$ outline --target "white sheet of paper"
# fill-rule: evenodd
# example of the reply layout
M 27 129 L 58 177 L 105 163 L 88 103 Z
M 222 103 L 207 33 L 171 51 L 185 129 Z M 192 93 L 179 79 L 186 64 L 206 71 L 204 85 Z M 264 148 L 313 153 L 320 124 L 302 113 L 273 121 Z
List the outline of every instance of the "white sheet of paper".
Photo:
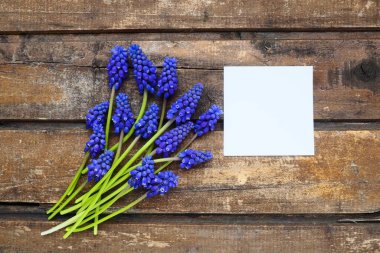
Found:
M 271 67 L 263 66 L 229 66 L 224 68 L 224 156 L 277 156 L 300 155 L 314 155 L 313 95 L 313 66 L 275 66 Z

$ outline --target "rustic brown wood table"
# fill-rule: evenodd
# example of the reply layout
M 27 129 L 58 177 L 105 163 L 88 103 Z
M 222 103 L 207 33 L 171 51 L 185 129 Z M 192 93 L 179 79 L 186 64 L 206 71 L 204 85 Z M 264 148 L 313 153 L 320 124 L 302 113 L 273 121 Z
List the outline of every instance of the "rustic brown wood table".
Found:
M 50 1 L 46 0 L 1 0 L 0 8 L 0 252 L 282 252 L 380 252 L 380 90 L 380 2 L 376 0 L 264 0 L 193 0 L 189 1 L 73 0 Z M 99 227 L 100 233 L 96 237 L 89 231 L 63 240 L 61 232 L 41 238 L 40 232 L 63 220 L 48 221 L 45 212 L 59 198 L 81 162 L 84 144 L 89 135 L 83 121 L 88 108 L 108 98 L 106 66 L 110 48 L 116 44 L 128 45 L 133 42 L 139 43 L 160 68 L 165 55 L 178 57 L 180 86 L 182 91 L 198 81 L 206 84 L 205 95 L 200 106 L 202 111 L 213 103 L 223 106 L 223 65 L 314 65 L 314 108 L 316 153 L 314 157 L 259 157 L 223 158 L 223 124 L 218 125 L 218 131 L 195 143 L 195 147 L 212 149 L 216 159 L 200 168 L 181 174 L 181 185 L 167 196 L 153 199 Z M 125 89 L 134 96 L 133 106 L 136 112 L 141 99 L 137 94 L 133 78 L 129 78 Z M 116 204 L 124 205 L 128 199 Z

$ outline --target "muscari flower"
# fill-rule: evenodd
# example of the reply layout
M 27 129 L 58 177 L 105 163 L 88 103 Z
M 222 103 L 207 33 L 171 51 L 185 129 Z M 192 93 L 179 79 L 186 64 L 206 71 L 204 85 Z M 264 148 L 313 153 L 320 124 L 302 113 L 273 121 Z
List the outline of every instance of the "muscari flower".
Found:
M 90 164 L 88 166 L 88 181 L 96 180 L 95 181 L 95 182 L 99 181 L 108 171 L 110 169 L 114 155 L 114 152 L 108 150 L 104 152 L 104 153 L 100 155 L 98 159 L 92 159 Z
M 166 132 L 155 141 L 157 148 L 156 150 L 157 154 L 161 154 L 164 156 L 162 157 L 167 157 L 172 153 L 177 150 L 178 147 L 185 138 L 186 138 L 193 128 L 194 124 L 190 121 L 186 123 Z
M 111 90 L 114 86 L 116 90 L 118 90 L 123 81 L 126 79 L 128 72 L 128 53 L 126 49 L 124 47 L 116 45 L 111 51 L 112 55 L 107 66 L 109 82 L 109 86 Z
M 145 89 L 152 94 L 156 93 L 155 92 L 155 88 L 157 83 L 156 71 L 156 67 L 147 57 L 143 52 L 139 45 L 134 44 L 129 47 L 129 53 L 132 63 L 134 70 L 134 76 L 138 86 L 141 95 Z
M 86 127 L 89 128 L 93 128 L 94 124 L 98 124 L 102 125 L 104 124 L 106 119 L 106 115 L 108 111 L 109 106 L 109 102 L 107 101 L 99 104 L 98 104 L 89 110 L 87 115 L 86 116 Z
M 203 152 L 205 151 L 199 151 L 191 149 L 187 149 L 178 154 L 178 157 L 181 158 L 181 162 L 180 167 L 182 169 L 184 168 L 189 169 L 196 165 L 206 162 L 212 159 L 213 157 L 212 153 L 209 151 Z
M 100 124 L 94 124 L 93 129 L 94 132 L 91 135 L 88 142 L 86 144 L 84 151 L 87 152 L 89 151 L 91 155 L 91 157 L 96 157 L 99 153 L 103 151 L 105 146 L 105 134 L 103 126 Z
M 159 96 L 163 95 L 165 99 L 167 99 L 174 94 L 177 89 L 178 85 L 177 72 L 177 68 L 176 64 L 177 62 L 176 58 L 171 58 L 167 57 L 164 59 L 163 70 L 159 78 L 157 85 L 158 90 L 157 91 L 157 96 Z
M 141 135 L 142 138 L 146 139 L 150 137 L 157 131 L 158 123 L 158 119 L 159 107 L 154 103 L 152 103 L 148 110 L 147 110 L 142 118 L 136 123 L 135 128 L 135 136 Z
M 147 156 L 142 159 L 142 165 L 138 167 L 130 172 L 131 177 L 128 181 L 128 182 L 130 186 L 135 188 L 136 189 L 142 186 L 142 187 L 146 188 L 150 187 L 150 185 L 154 180 L 156 176 L 154 173 L 154 161 L 151 156 Z
M 196 122 L 194 126 L 194 130 L 197 135 L 201 136 L 207 133 L 207 132 L 214 131 L 216 123 L 220 117 L 220 115 L 224 113 L 223 112 L 217 105 L 213 105 L 203 114 L 202 114 Z
M 197 83 L 199 84 L 196 84 L 188 91 L 182 96 L 173 103 L 167 113 L 167 119 L 171 119 L 175 118 L 177 124 L 183 123 L 190 120 L 193 113 L 194 113 L 199 101 L 202 94 L 203 89 L 203 85 L 201 83 Z
M 132 127 L 134 123 L 133 113 L 132 112 L 128 97 L 125 93 L 119 93 L 116 98 L 116 107 L 113 117 L 112 115 L 112 120 L 114 124 L 115 130 L 116 133 L 120 133 L 123 129 L 124 133 L 126 133 L 130 132 L 129 131 Z
M 147 194 L 148 199 L 149 198 L 158 195 L 158 194 L 163 195 L 167 193 L 171 188 L 174 188 L 178 186 L 178 183 L 179 177 L 171 171 L 161 171 L 163 172 L 159 172 L 155 177 L 154 180 L 147 189 L 150 189 Z

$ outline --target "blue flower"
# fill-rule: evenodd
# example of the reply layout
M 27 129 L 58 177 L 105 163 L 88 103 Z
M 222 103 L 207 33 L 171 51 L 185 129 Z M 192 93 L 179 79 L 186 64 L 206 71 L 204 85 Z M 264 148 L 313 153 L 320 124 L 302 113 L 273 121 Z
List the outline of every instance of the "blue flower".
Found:
M 166 132 L 155 141 L 157 148 L 156 150 L 157 154 L 163 154 L 163 157 L 167 157 L 172 153 L 177 150 L 178 146 L 182 143 L 182 141 L 186 138 L 193 128 L 194 124 L 190 121 L 186 123 Z
M 130 172 L 131 177 L 128 182 L 130 186 L 135 188 L 136 189 L 142 186 L 142 187 L 146 188 L 151 186 L 150 185 L 154 180 L 156 176 L 154 173 L 154 161 L 151 156 L 147 156 L 143 158 L 142 162 L 142 166 L 139 166 L 135 169 Z
M 158 195 L 158 194 L 163 195 L 167 193 L 171 188 L 174 188 L 178 186 L 178 183 L 179 177 L 171 171 L 162 171 L 164 172 L 159 172 L 156 176 L 154 180 L 148 188 L 149 189 L 150 189 L 146 196 L 149 198 Z
M 158 123 L 158 119 L 159 107 L 154 103 L 152 103 L 148 110 L 147 110 L 142 118 L 136 123 L 135 128 L 135 136 L 141 135 L 142 138 L 146 139 L 150 137 L 157 131 Z
M 95 182 L 99 181 L 108 171 L 111 167 L 114 154 L 112 151 L 108 150 L 101 154 L 98 159 L 92 159 L 90 164 L 88 166 L 88 181 L 96 180 L 95 181 Z
M 133 113 L 132 112 L 128 97 L 125 93 L 119 93 L 116 98 L 116 107 L 113 117 L 112 115 L 112 120 L 114 124 L 115 130 L 116 133 L 120 133 L 123 129 L 124 133 L 126 133 L 130 132 L 129 131 L 132 127 L 134 123 Z
M 126 49 L 124 47 L 116 45 L 111 51 L 112 55 L 107 66 L 109 82 L 109 86 L 111 90 L 114 85 L 116 90 L 118 90 L 123 81 L 126 79 L 128 72 L 128 53 Z
M 190 120 L 192 115 L 193 115 L 200 99 L 203 90 L 203 86 L 201 83 L 197 83 L 199 84 L 196 84 L 188 91 L 185 94 L 172 104 L 170 109 L 168 110 L 167 115 L 167 119 L 171 119 L 175 118 L 177 124 L 183 123 Z
M 129 47 L 129 53 L 132 63 L 134 70 L 134 76 L 138 86 L 141 95 L 145 89 L 152 94 L 156 93 L 155 92 L 155 88 L 157 83 L 156 71 L 156 67 L 147 57 L 143 52 L 139 45 L 134 44 Z
M 159 78 L 157 85 L 158 88 L 157 95 L 158 96 L 164 95 L 164 98 L 167 99 L 174 94 L 177 89 L 178 82 L 177 73 L 177 68 L 176 64 L 177 62 L 176 58 L 171 58 L 167 57 L 164 59 L 163 70 L 160 77 Z
M 89 128 L 93 128 L 94 124 L 97 124 L 104 125 L 106 119 L 106 115 L 108 111 L 109 106 L 109 102 L 107 101 L 99 104 L 89 110 L 87 115 L 86 116 L 86 127 Z
M 182 159 L 181 160 L 180 168 L 182 169 L 184 168 L 189 169 L 196 165 L 206 162 L 212 159 L 213 157 L 212 153 L 208 151 L 204 152 L 190 149 L 186 149 L 186 150 L 182 152 L 177 156 Z
M 92 158 L 96 157 L 99 153 L 103 151 L 105 146 L 105 134 L 103 126 L 99 124 L 94 124 L 93 129 L 93 134 L 91 134 L 91 135 L 88 142 L 86 144 L 84 151 L 87 152 L 89 151 L 91 155 Z
M 217 105 L 213 105 L 203 114 L 202 114 L 196 122 L 194 128 L 195 133 L 199 136 L 201 136 L 205 134 L 210 131 L 214 131 L 216 123 L 220 117 L 220 115 L 224 113 L 223 112 Z

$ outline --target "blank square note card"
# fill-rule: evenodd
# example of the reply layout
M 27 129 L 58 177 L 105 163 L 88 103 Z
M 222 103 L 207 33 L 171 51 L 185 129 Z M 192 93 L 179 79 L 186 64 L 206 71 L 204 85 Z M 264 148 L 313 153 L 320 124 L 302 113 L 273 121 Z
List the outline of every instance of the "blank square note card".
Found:
M 301 155 L 314 155 L 313 102 L 313 66 L 289 66 L 273 67 L 259 66 L 255 67 L 247 66 L 233 66 L 224 68 L 224 156 L 278 156 Z

